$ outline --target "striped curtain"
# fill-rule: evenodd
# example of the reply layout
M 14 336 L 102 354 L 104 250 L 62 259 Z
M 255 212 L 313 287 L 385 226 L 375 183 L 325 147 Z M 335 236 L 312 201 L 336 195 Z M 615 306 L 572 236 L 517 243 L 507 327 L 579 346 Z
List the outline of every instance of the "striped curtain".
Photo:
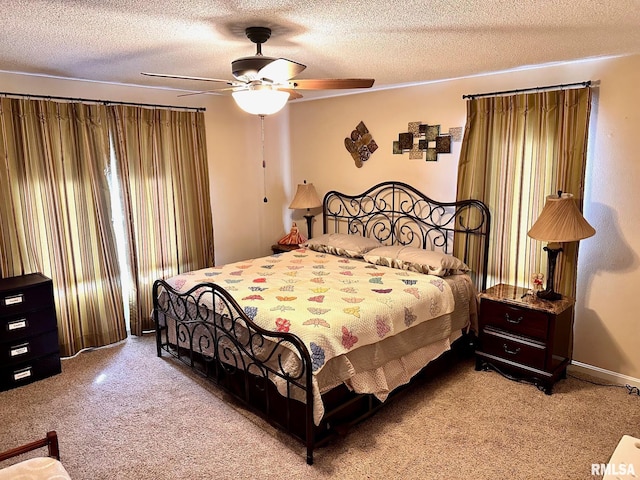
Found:
M 559 190 L 573 194 L 582 210 L 586 154 L 591 101 L 591 88 L 569 89 L 508 96 L 484 97 L 469 100 L 467 104 L 467 118 L 458 171 L 457 200 L 476 198 L 488 203 L 492 216 L 488 273 L 490 285 L 500 283 L 531 287 L 531 274 L 539 272 L 547 274 L 547 257 L 542 249 L 545 245 L 528 237 L 527 233 L 542 211 L 546 196 Z M 578 242 L 564 244 L 556 269 L 556 291 L 575 297 Z
M 154 280 L 213 265 L 213 234 L 203 113 L 117 105 L 108 107 L 109 120 L 112 127 L 114 148 L 122 192 L 122 201 L 126 219 L 128 260 L 132 284 L 129 296 L 129 309 L 132 334 L 139 335 L 154 327 L 151 316 L 152 306 L 152 287 Z
M 90 105 L 39 100 L 2 98 L 0 102 L 0 212 L 0 271 L 5 278 L 39 271 L 53 280 L 62 356 L 72 355 L 84 348 L 106 345 L 126 338 L 119 269 L 112 226 L 108 185 L 105 173 L 109 162 L 109 146 L 106 109 L 103 105 Z

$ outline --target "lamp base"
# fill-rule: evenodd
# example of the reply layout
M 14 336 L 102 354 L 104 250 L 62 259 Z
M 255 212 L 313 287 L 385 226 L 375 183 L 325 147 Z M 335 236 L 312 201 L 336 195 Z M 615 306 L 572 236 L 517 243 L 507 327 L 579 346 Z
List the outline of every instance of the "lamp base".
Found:
M 311 239 L 312 226 L 312 221 L 314 217 L 314 215 L 309 214 L 305 214 L 304 217 L 306 219 L 307 225 L 308 234 L 307 238 L 310 239 Z
M 546 290 L 537 292 L 537 296 L 542 299 L 552 301 L 556 301 L 562 298 L 562 295 L 554 291 L 555 275 L 555 269 L 557 257 L 562 250 L 559 244 L 550 244 L 543 249 L 548 252 L 548 262 L 547 285 Z

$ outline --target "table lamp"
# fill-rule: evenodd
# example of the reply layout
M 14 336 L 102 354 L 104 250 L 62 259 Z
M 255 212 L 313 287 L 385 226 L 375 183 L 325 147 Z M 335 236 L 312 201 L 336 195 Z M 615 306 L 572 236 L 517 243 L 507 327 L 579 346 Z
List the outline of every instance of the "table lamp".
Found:
M 558 195 L 548 195 L 540 216 L 528 232 L 528 236 L 537 240 L 548 242 L 548 244 L 544 249 L 548 254 L 547 289 L 537 292 L 538 297 L 547 300 L 559 300 L 562 296 L 554 290 L 555 276 L 555 267 L 558 254 L 562 251 L 561 243 L 573 242 L 593 236 L 597 231 L 585 220 L 578 208 L 572 194 L 558 191 Z
M 307 212 L 304 216 L 307 222 L 308 236 L 307 238 L 311 239 L 312 222 L 314 215 L 310 214 L 310 209 L 320 207 L 322 206 L 322 202 L 319 197 L 312 183 L 307 184 L 305 179 L 304 184 L 298 184 L 296 193 L 289 207 L 291 209 L 306 209 Z

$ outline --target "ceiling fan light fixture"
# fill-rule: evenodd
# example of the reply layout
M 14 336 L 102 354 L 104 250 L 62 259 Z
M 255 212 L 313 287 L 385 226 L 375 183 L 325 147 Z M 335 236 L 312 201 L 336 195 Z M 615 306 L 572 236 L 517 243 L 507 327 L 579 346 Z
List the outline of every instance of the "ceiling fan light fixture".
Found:
M 252 89 L 233 92 L 232 95 L 237 105 L 244 111 L 250 114 L 259 115 L 270 115 L 278 112 L 284 107 L 289 99 L 289 92 L 266 88 L 261 89 Z
M 281 110 L 285 105 L 287 101 L 302 98 L 301 94 L 296 90 L 322 90 L 368 88 L 372 87 L 375 79 L 302 79 L 292 80 L 307 67 L 303 64 L 283 58 L 265 57 L 262 53 L 261 45 L 271 37 L 271 29 L 267 27 L 249 27 L 245 29 L 246 36 L 256 45 L 256 55 L 239 58 L 231 61 L 233 80 L 158 73 L 142 73 L 148 76 L 223 83 L 228 85 L 222 88 L 192 93 L 197 94 L 211 93 L 216 94 L 231 91 L 235 101 L 243 111 L 261 116 L 273 114 Z

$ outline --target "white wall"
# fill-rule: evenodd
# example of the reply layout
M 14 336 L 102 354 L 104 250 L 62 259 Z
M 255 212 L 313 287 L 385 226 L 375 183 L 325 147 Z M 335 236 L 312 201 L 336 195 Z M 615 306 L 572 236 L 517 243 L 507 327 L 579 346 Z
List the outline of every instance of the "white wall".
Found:
M 408 182 L 437 200 L 454 200 L 460 143 L 454 143 L 452 154 L 440 155 L 437 163 L 409 159 L 408 154 L 392 155 L 392 143 L 411 121 L 441 125 L 443 131 L 465 124 L 466 104 L 461 95 L 593 80 L 596 86 L 587 164 L 584 215 L 597 231 L 595 236 L 581 242 L 578 271 L 578 289 L 576 303 L 574 360 L 635 378 L 640 378 L 640 331 L 637 313 L 636 289 L 640 286 L 639 254 L 640 250 L 640 210 L 636 207 L 640 202 L 640 167 L 637 137 L 640 127 L 640 56 L 602 59 L 461 79 L 406 88 L 296 103 L 290 106 L 290 129 L 293 184 L 305 179 L 314 183 L 320 195 L 331 189 L 357 194 L 380 181 L 393 179 Z M 342 143 L 360 121 L 364 121 L 380 147 L 359 170 Z M 319 221 L 315 223 L 315 234 L 321 232 Z

